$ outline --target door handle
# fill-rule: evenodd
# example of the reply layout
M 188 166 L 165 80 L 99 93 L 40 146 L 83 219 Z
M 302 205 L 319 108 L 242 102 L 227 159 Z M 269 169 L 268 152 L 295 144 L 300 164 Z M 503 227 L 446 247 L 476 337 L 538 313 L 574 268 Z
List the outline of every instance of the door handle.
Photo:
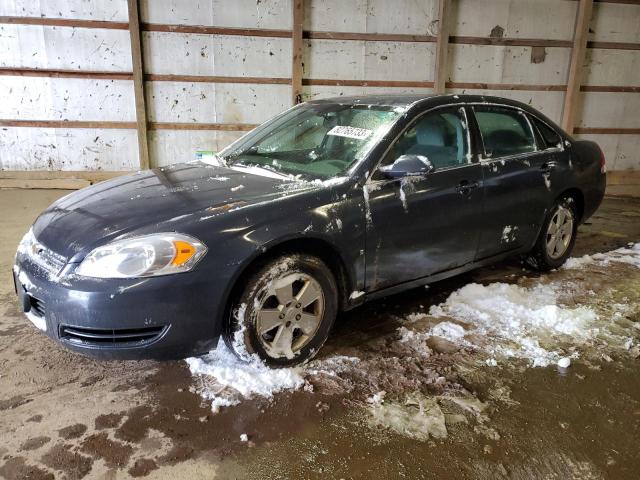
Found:
M 475 189 L 479 187 L 479 185 L 477 181 L 470 182 L 467 180 L 462 180 L 456 187 L 456 191 L 460 194 L 466 196 L 470 195 L 471 192 Z
M 550 161 L 541 165 L 540 169 L 544 174 L 548 174 L 549 173 L 556 168 L 557 164 L 558 163 L 554 161 Z

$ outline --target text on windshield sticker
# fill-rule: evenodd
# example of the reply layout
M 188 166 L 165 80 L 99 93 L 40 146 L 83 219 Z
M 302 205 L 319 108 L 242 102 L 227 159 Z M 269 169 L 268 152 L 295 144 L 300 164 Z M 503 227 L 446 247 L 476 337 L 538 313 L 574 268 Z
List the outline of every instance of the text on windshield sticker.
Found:
M 331 135 L 344 137 L 356 139 L 365 139 L 371 135 L 372 131 L 367 129 L 360 128 L 347 126 L 334 126 L 326 135 Z

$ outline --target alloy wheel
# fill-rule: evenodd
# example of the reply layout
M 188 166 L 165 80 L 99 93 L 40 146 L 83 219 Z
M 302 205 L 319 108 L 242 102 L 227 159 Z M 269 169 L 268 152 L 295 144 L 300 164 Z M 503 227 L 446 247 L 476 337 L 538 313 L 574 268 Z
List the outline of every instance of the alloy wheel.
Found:
M 546 248 L 548 256 L 552 259 L 557 259 L 563 256 L 567 250 L 571 242 L 573 234 L 574 219 L 573 212 L 560 204 L 556 210 L 548 226 L 546 238 Z
M 319 282 L 309 275 L 304 273 L 295 273 L 282 276 L 271 281 L 256 297 L 256 329 L 259 340 L 266 353 L 273 358 L 292 358 L 312 340 L 320 325 L 324 314 L 325 306 L 324 292 Z

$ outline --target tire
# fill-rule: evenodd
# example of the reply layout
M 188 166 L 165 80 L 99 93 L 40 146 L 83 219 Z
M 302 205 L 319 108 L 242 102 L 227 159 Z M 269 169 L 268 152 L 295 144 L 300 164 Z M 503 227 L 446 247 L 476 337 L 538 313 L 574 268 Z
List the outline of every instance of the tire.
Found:
M 545 219 L 533 250 L 528 255 L 526 262 L 532 267 L 541 271 L 547 271 L 558 268 L 569 258 L 575 243 L 578 224 L 576 203 L 572 197 L 567 196 L 559 199 L 554 205 Z
M 224 335 L 225 344 L 240 358 L 248 361 L 255 354 L 270 367 L 286 367 L 305 363 L 313 357 L 326 341 L 338 311 L 338 296 L 336 282 L 331 271 L 322 260 L 313 256 L 297 254 L 283 256 L 268 262 L 259 268 L 250 276 L 242 292 L 232 306 Z

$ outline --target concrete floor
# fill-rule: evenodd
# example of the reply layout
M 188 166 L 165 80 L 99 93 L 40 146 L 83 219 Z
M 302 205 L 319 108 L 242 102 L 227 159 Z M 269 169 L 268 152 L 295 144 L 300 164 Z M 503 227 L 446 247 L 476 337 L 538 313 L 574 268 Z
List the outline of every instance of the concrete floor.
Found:
M 7 478 L 125 478 L 129 476 L 152 478 L 539 478 L 638 478 L 640 426 L 640 360 L 617 353 L 586 355 L 561 375 L 556 368 L 479 367 L 472 351 L 442 350 L 420 363 L 394 349 L 399 317 L 439 302 L 468 282 L 514 281 L 537 277 L 514 260 L 437 284 L 428 290 L 418 289 L 372 303 L 342 316 L 320 357 L 355 355 L 367 360 L 367 369 L 346 371 L 340 379 L 314 381 L 314 391 L 282 392 L 273 399 L 248 400 L 215 415 L 197 393 L 197 386 L 184 362 L 97 362 L 63 350 L 41 334 L 19 313 L 10 274 L 16 244 L 40 211 L 65 192 L 48 190 L 0 190 L 0 457 L 0 476 Z M 415 390 L 429 374 L 443 379 L 447 386 L 432 385 L 427 392 L 436 395 L 439 387 L 465 390 L 484 403 L 482 415 L 457 415 L 445 438 L 420 441 L 372 425 L 367 421 L 365 397 L 383 388 L 392 396 Z M 581 227 L 574 255 L 606 251 L 640 240 L 640 200 L 607 198 L 590 223 Z M 571 273 L 560 271 L 549 274 L 575 283 L 599 297 L 607 292 L 630 306 L 630 321 L 640 321 L 640 269 L 617 265 L 605 268 Z M 248 433 L 250 442 L 240 442 L 241 433 Z

